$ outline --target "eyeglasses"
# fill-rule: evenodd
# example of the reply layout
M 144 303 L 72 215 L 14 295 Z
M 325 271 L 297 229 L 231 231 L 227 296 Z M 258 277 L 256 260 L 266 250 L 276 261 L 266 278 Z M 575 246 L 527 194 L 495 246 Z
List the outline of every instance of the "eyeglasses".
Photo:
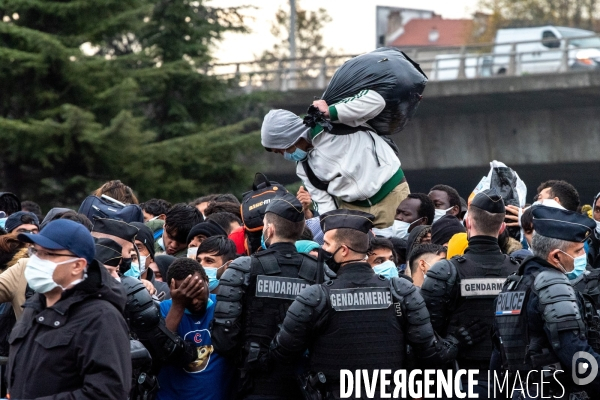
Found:
M 18 229 L 14 231 L 17 233 L 24 233 L 37 234 L 40 232 L 37 230 L 30 230 L 22 229 Z
M 50 257 L 77 257 L 76 255 L 72 254 L 68 254 L 54 253 L 43 250 L 36 249 L 35 247 L 29 247 L 28 252 L 29 256 L 36 255 L 38 258 L 43 259 Z

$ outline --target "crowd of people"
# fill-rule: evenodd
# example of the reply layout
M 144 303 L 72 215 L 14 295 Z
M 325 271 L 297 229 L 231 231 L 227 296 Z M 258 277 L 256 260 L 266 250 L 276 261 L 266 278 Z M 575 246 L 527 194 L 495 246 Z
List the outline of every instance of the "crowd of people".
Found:
M 232 194 L 206 195 L 184 205 L 154 198 L 139 204 L 131 188 L 118 181 L 108 182 L 93 194 L 140 208 L 143 222 L 112 219 L 56 208 L 43 215 L 39 206 L 9 193 L 0 194 L 0 206 L 5 214 L 0 239 L 0 300 L 2 304 L 2 350 L 9 359 L 4 380 L 13 399 L 49 398 L 290 399 L 319 394 L 324 398 L 338 398 L 340 369 L 396 369 L 420 367 L 444 369 L 456 362 L 460 368 L 480 369 L 478 398 L 488 398 L 487 371 L 526 371 L 559 362 L 563 370 L 571 372 L 570 358 L 576 351 L 588 351 L 600 362 L 597 321 L 598 287 L 600 243 L 600 196 L 582 211 L 577 190 L 565 181 L 546 181 L 539 186 L 532 207 L 507 206 L 495 188 L 480 192 L 467 203 L 450 185 L 436 185 L 427 193 L 410 193 L 396 205 L 392 225 L 375 229 L 376 215 L 337 207 L 320 215 L 304 187 L 295 194 L 282 191 L 260 206 L 261 228 L 249 230 L 243 204 Z M 526 292 L 527 300 L 517 307 L 494 299 Z M 377 301 L 354 304 L 353 295 L 361 293 L 385 293 Z M 573 389 L 570 373 L 564 373 L 564 386 Z M 595 394 L 598 381 L 581 388 Z M 398 303 L 403 313 L 390 305 Z
M 313 103 L 313 116 L 329 121 L 307 127 L 301 118 L 285 110 L 272 110 L 265 118 L 260 135 L 264 148 L 294 162 L 303 185 L 295 194 L 260 173 L 241 200 L 231 194 L 209 194 L 187 203 L 171 204 L 167 198 L 139 201 L 132 188 L 117 180 L 105 183 L 84 200 L 78 211 L 56 207 L 44 214 L 36 202 L 22 201 L 13 193 L 0 192 L 0 350 L 7 359 L 2 388 L 13 399 L 332 399 L 344 397 L 340 371 L 411 370 L 477 370 L 477 398 L 490 398 L 490 370 L 510 380 L 535 369 L 549 371 L 555 378 L 554 385 L 528 379 L 520 391 L 500 393 L 492 397 L 589 399 L 600 393 L 600 377 L 592 376 L 583 384 L 572 376 L 582 366 L 576 356 L 582 352 L 600 363 L 600 287 L 600 193 L 589 207 L 583 207 L 575 187 L 561 180 L 541 182 L 531 204 L 515 200 L 514 191 L 491 184 L 463 198 L 453 187 L 440 183 L 425 193 L 411 193 L 393 141 L 367 124 L 381 113 L 387 102 L 375 91 L 366 90 L 331 106 L 321 99 Z M 367 391 L 357 391 L 355 397 L 367 398 Z

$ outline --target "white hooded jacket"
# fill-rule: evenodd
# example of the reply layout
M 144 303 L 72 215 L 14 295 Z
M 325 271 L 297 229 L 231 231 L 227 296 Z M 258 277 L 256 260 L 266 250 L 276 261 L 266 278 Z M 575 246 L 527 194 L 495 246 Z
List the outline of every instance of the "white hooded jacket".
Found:
M 327 191 L 319 190 L 311 184 L 301 162 L 297 164 L 296 172 L 318 206 L 318 210 L 321 214 L 338 208 L 334 200 L 334 196 L 346 202 L 351 202 L 368 199 L 376 194 L 387 181 L 399 171 L 401 165 L 400 161 L 390 146 L 367 126 L 366 122 L 380 113 L 386 105 L 384 99 L 376 91 L 364 90 L 355 96 L 341 101 L 329 107 L 331 120 L 353 127 L 365 126 L 365 130 L 345 135 L 335 135 L 322 131 L 309 133 L 309 139 L 314 147 L 308 153 L 308 163 L 318 179 L 329 183 Z

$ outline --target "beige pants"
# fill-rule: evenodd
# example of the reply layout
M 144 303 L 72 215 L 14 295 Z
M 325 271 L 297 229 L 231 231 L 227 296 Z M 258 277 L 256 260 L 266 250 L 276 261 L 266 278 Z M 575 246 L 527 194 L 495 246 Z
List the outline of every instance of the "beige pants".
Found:
M 356 210 L 370 213 L 375 216 L 374 227 L 382 229 L 391 226 L 393 223 L 398 205 L 411 193 L 407 182 L 402 182 L 393 190 L 379 203 L 370 207 L 361 207 L 341 201 L 340 209 Z

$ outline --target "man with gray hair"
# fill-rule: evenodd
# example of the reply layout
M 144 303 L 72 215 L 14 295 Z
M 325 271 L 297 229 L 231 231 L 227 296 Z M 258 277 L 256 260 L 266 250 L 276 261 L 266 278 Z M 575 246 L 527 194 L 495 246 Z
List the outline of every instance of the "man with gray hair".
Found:
M 534 232 L 532 243 L 533 256 L 524 260 L 517 273 L 509 277 L 495 302 L 494 350 L 490 366 L 491 370 L 506 370 L 511 374 L 522 373 L 537 370 L 564 371 L 554 373 L 554 379 L 546 378 L 544 386 L 539 384 L 544 375 L 537 374 L 538 381 L 528 379 L 529 391 L 523 393 L 523 398 L 540 398 L 545 397 L 585 399 L 600 390 L 600 379 L 597 373 L 597 366 L 600 362 L 599 347 L 590 332 L 598 322 L 598 315 L 568 281 L 583 273 L 586 267 L 586 256 L 583 244 L 595 227 L 594 221 L 586 216 L 572 211 L 540 205 L 532 208 Z M 582 374 L 590 364 L 596 364 L 596 373 Z
M 400 161 L 391 146 L 368 125 L 367 121 L 379 114 L 385 106 L 385 102 L 376 92 L 365 90 L 358 95 L 331 106 L 327 105 L 323 100 L 315 101 L 314 106 L 319 108 L 332 123 L 331 133 L 326 131 L 318 124 L 313 128 L 306 127 L 301 118 L 289 111 L 283 110 L 272 110 L 265 117 L 261 131 L 261 142 L 265 149 L 283 155 L 286 160 L 297 162 L 296 172 L 317 205 L 321 214 L 340 208 L 356 210 L 369 213 L 375 216 L 374 227 L 385 228 L 393 224 L 396 208 L 409 193 L 409 188 L 400 165 Z

